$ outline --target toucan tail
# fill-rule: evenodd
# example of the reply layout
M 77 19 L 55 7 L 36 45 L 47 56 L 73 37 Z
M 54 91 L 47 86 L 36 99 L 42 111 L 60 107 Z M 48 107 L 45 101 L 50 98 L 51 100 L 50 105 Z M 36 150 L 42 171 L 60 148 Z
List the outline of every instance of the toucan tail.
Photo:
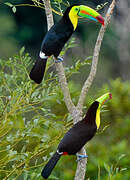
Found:
M 45 166 L 43 169 L 41 174 L 43 178 L 47 179 L 50 175 L 53 169 L 57 163 L 61 156 L 61 155 L 56 152 Z
M 47 58 L 45 59 L 41 59 L 39 56 L 35 63 L 30 73 L 30 78 L 36 82 L 38 84 L 40 84 L 43 78 L 46 66 Z

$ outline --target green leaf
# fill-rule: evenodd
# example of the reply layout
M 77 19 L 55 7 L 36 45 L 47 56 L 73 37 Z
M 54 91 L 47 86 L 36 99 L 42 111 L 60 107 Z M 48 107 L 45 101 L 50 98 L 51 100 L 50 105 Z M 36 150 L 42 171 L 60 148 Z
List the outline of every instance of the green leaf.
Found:
M 11 3 L 8 2 L 4 3 L 4 4 L 10 7 L 14 7 L 13 6 Z
M 16 10 L 16 7 L 14 6 L 13 5 L 12 10 L 15 14 Z
M 81 65 L 80 60 L 78 60 L 75 64 L 75 69 L 78 70 L 79 70 Z
M 104 163 L 104 167 L 108 173 L 110 172 L 110 168 L 108 164 Z
M 126 154 L 121 154 L 118 159 L 119 160 L 120 160 L 126 156 Z
M 22 56 L 25 50 L 25 47 L 22 47 L 20 50 L 20 56 Z
M 48 178 L 51 180 L 59 180 L 59 178 L 55 177 L 57 176 L 52 175 Z
M 110 125 L 109 124 L 105 126 L 104 126 L 102 130 L 102 134 Z
M 123 168 L 119 171 L 126 171 L 127 169 L 128 168 Z

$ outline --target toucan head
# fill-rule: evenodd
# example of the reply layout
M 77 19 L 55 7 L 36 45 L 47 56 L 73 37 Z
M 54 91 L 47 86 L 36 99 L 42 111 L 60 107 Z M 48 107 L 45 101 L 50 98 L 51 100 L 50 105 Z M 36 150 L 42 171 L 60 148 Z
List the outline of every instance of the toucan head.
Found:
M 106 93 L 100 97 L 95 100 L 98 102 L 99 102 L 100 109 L 102 106 L 102 105 L 110 99 L 112 99 L 112 94 L 110 93 Z
M 95 101 L 99 103 L 96 114 L 96 120 L 97 130 L 99 128 L 100 124 L 100 112 L 102 105 L 110 99 L 112 99 L 112 94 L 111 93 L 107 93 L 105 94 L 100 97 L 96 99 L 97 100 Z
M 86 18 L 91 20 L 94 21 L 101 23 L 103 26 L 104 24 L 104 20 L 102 16 L 97 12 L 93 9 L 87 6 L 83 5 L 73 5 L 69 7 L 67 11 L 69 10 L 68 15 L 69 13 L 69 17 L 73 25 L 74 19 L 76 20 L 77 17 L 77 19 L 80 18 Z

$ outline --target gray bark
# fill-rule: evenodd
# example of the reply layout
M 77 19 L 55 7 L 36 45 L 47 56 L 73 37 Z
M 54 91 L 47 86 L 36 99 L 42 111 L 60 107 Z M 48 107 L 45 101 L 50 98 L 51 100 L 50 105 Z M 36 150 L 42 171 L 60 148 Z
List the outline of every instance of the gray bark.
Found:
M 68 86 L 67 81 L 65 75 L 64 68 L 62 63 L 55 63 L 56 69 L 58 74 L 59 80 L 62 90 L 62 91 L 64 95 L 64 100 L 68 109 L 69 112 L 72 113 L 75 107 L 73 103 L 72 102 Z M 45 10 L 47 18 L 48 30 L 51 28 L 54 23 L 53 18 L 51 7 L 50 0 L 44 0 Z
M 78 104 L 77 106 L 80 111 L 83 107 L 83 104 L 87 93 L 96 75 L 97 68 L 99 56 L 100 50 L 104 35 L 105 31 L 107 26 L 110 21 L 110 19 L 114 9 L 116 1 L 114 0 L 113 0 L 108 10 L 105 18 L 105 22 L 104 26 L 102 26 L 99 32 L 97 40 L 95 46 L 93 55 L 91 68 L 90 73 L 82 88 L 82 89 L 79 99 Z

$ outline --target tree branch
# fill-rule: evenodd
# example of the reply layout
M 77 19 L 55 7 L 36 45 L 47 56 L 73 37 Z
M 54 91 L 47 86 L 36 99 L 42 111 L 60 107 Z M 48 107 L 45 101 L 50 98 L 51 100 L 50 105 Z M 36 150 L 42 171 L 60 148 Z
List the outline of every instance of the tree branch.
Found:
M 116 0 L 113 0 L 107 12 L 105 19 L 105 23 L 104 27 L 102 26 L 99 33 L 96 43 L 94 50 L 92 61 L 92 63 L 90 73 L 88 77 L 83 86 L 79 99 L 77 107 L 80 110 L 82 110 L 84 101 L 89 88 L 91 87 L 89 86 L 91 86 L 94 79 L 96 75 L 97 68 L 99 55 L 102 41 L 103 41 L 104 34 L 107 26 L 109 22 L 115 6 L 116 2 Z
M 94 50 L 92 62 L 90 73 L 86 81 L 83 86 L 79 100 L 79 101 L 76 108 L 78 113 L 81 115 L 83 107 L 83 104 L 87 93 L 95 77 L 97 69 L 98 60 L 100 49 L 104 34 L 106 28 L 109 22 L 115 6 L 116 2 L 116 0 L 113 0 L 112 3 L 109 8 L 107 12 L 105 20 L 105 24 L 103 28 L 102 26 L 98 36 L 96 44 Z M 88 160 L 84 159 L 80 161 L 79 161 L 77 165 L 77 171 L 76 169 L 75 179 L 73 180 L 84 180 L 85 178 L 86 167 L 87 161 Z M 86 155 L 86 152 L 84 146 L 79 153 Z M 78 122 L 78 119 L 77 120 Z
M 64 94 L 64 99 L 69 112 L 70 112 L 73 118 L 74 124 L 80 120 L 81 120 L 81 115 L 82 113 L 78 110 L 77 109 L 72 102 L 70 95 L 68 86 L 64 71 L 64 69 L 62 63 L 57 63 L 56 65 L 56 69 L 58 73 L 59 79 L 63 94 Z M 75 176 L 75 180 L 84 180 L 86 168 L 86 159 L 82 159 L 84 160 L 79 161 L 77 167 L 76 173 Z M 44 0 L 45 9 L 46 13 L 48 26 L 48 31 L 54 23 L 53 18 L 51 7 L 50 0 Z M 85 154 L 86 154 L 86 152 L 84 148 L 82 148 L 80 152 L 80 153 Z
M 82 110 L 84 101 L 89 88 L 91 85 L 93 81 L 96 74 L 99 53 L 105 30 L 109 21 L 115 5 L 115 0 L 113 0 L 112 4 L 111 5 L 108 10 L 106 17 L 105 24 L 105 26 L 101 28 L 95 47 L 94 52 L 91 69 L 89 76 L 84 85 L 82 89 L 81 93 L 77 107 L 75 107 L 71 99 L 67 82 L 65 75 L 64 69 L 62 63 L 59 63 L 55 64 L 59 79 L 63 94 L 64 94 L 64 100 L 68 109 L 68 110 L 71 114 L 73 118 L 74 123 L 76 123 L 81 120 Z M 85 177 L 86 167 L 87 160 L 85 159 L 82 160 L 77 163 L 77 168 L 74 180 L 84 180 Z M 54 23 L 53 20 L 52 10 L 51 9 L 50 0 L 44 0 L 45 9 L 46 13 L 48 26 L 48 31 Z M 85 156 L 86 152 L 84 146 L 79 153 L 84 154 Z
M 79 161 L 78 162 L 76 171 L 74 180 L 84 180 L 85 178 L 86 171 L 87 159 L 85 158 Z M 84 147 L 80 150 L 80 152 L 79 153 L 83 155 L 86 155 L 86 151 Z
M 50 1 L 51 0 L 44 0 L 44 3 L 43 1 L 45 8 L 46 16 L 47 20 L 48 30 L 53 26 L 54 22 L 52 12 Z
M 56 69 L 58 74 L 59 80 L 63 94 L 64 94 L 64 100 L 66 104 L 68 111 L 72 114 L 73 111 L 75 107 L 71 99 L 71 98 L 67 82 L 64 70 L 63 65 L 62 63 L 55 63 Z M 54 23 L 53 18 L 51 7 L 50 0 L 44 0 L 45 9 L 47 18 L 48 30 L 51 28 Z

